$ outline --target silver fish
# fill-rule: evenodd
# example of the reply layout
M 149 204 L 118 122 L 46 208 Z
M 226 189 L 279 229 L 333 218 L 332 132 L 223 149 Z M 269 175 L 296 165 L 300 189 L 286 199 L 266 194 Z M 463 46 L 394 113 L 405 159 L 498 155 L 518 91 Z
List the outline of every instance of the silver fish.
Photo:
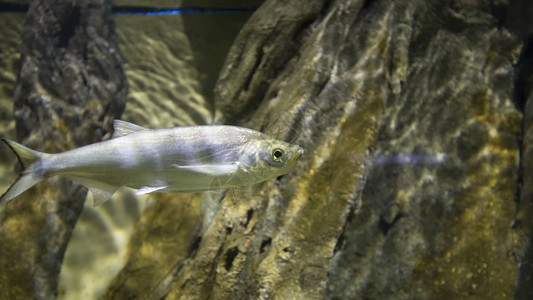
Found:
M 268 180 L 287 173 L 303 153 L 303 149 L 299 146 L 274 139 L 263 133 L 246 128 L 222 125 L 191 126 L 160 129 L 148 129 L 125 121 L 115 120 L 114 125 L 115 133 L 112 139 L 55 154 L 44 153 L 33 150 L 11 140 L 2 139 L 16 154 L 24 170 L 21 177 L 11 185 L 0 198 L 0 204 L 7 202 L 46 178 L 59 175 L 88 187 L 92 194 L 95 207 L 106 202 L 116 190 L 123 186 L 138 189 L 137 194 L 156 192 L 180 193 L 217 190 L 250 185 Z

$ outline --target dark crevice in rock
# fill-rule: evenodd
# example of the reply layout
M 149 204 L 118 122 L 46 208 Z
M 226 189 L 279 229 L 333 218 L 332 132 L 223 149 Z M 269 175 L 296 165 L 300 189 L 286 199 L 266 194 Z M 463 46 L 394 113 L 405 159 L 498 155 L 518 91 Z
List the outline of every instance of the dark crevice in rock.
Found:
M 514 81 L 515 83 L 514 96 L 514 100 L 518 108 L 523 112 L 525 108 L 526 102 L 528 98 L 533 91 L 533 34 L 527 40 L 520 56 L 516 69 Z
M 320 11 L 319 16 L 323 17 L 327 15 L 327 14 L 333 6 L 334 1 L 332 0 L 327 0 L 325 1 L 324 2 L 322 8 Z
M 299 44 L 304 37 L 308 35 L 309 28 L 312 24 L 316 22 L 316 20 L 312 19 L 301 23 L 299 27 L 295 29 L 291 39 L 291 43 L 295 44 Z M 282 69 L 284 68 L 279 68 Z
M 533 295 L 533 280 L 531 276 L 533 269 L 533 234 L 533 226 L 526 216 L 530 210 L 532 199 L 531 200 L 532 190 L 531 185 L 532 181 L 531 168 L 532 155 L 533 102 L 533 35 L 530 34 L 524 46 L 515 70 L 514 91 L 514 98 L 516 105 L 523 113 L 522 132 L 522 136 L 519 141 L 521 144 L 519 178 L 515 201 L 517 210 L 515 219 L 512 225 L 513 230 L 517 232 L 524 229 L 521 227 L 529 227 L 529 236 L 522 253 L 517 253 L 517 261 L 521 262 L 517 273 L 514 299 L 520 300 L 532 299 Z
M 344 225 L 343 229 L 341 233 L 338 238 L 334 248 L 333 253 L 337 253 L 339 251 L 343 249 L 344 244 L 345 240 L 344 232 L 346 225 L 347 227 L 348 222 L 347 221 Z
M 234 260 L 237 256 L 239 252 L 237 247 L 233 247 L 233 248 L 228 249 L 225 254 L 225 263 L 224 267 L 228 272 L 232 265 Z
M 260 253 L 264 253 L 270 246 L 272 242 L 272 240 L 270 237 L 266 239 L 261 242 L 260 249 Z
M 249 76 L 245 82 L 244 85 L 244 91 L 248 91 L 250 90 L 250 86 L 253 79 L 262 62 L 263 52 L 260 48 L 259 50 L 258 48 L 257 53 L 255 60 L 255 63 L 249 74 Z
M 365 0 L 363 4 L 362 9 L 366 9 L 368 8 L 376 2 L 378 1 L 376 0 Z
M 186 279 L 180 287 L 181 290 L 185 289 L 191 280 L 190 279 Z
M 252 218 L 254 213 L 254 211 L 251 207 L 247 212 L 246 217 L 246 219 L 244 223 L 243 222 L 243 227 L 246 228 L 248 227 L 248 225 Z
M 62 31 L 60 35 L 59 36 L 59 44 L 58 46 L 63 48 L 67 48 L 70 41 L 73 37 L 74 37 L 76 28 L 78 28 L 80 20 L 81 14 L 79 7 L 73 7 L 71 11 L 69 12 L 70 16 L 63 21 L 63 27 L 64 25 L 66 30 Z
M 522 189 L 524 182 L 524 172 L 529 172 L 524 169 L 524 156 L 525 155 L 524 135 L 527 134 L 528 128 L 531 121 L 526 108 L 527 101 L 533 91 L 533 35 L 528 39 L 523 48 L 515 70 L 514 79 L 513 99 L 517 108 L 524 114 L 522 125 L 522 135 L 518 139 L 520 151 L 520 167 L 518 171 L 518 179 L 517 190 L 515 196 L 517 215 L 521 207 L 520 203 L 522 200 Z M 518 227 L 520 223 L 520 219 L 515 219 L 513 223 L 513 227 Z
M 226 227 L 226 234 L 229 235 L 232 233 L 233 229 L 233 227 Z
M 189 251 L 188 249 L 189 257 L 194 257 L 198 250 L 202 240 L 202 237 L 200 236 L 198 236 L 191 245 Z
M 337 240 L 334 248 L 333 253 L 335 253 L 343 249 L 346 238 L 345 234 L 346 234 L 348 227 L 353 226 L 352 224 L 355 219 L 357 212 L 358 208 L 357 205 L 351 205 L 349 211 L 347 215 L 341 231 Z
M 498 2 L 494 1 L 496 2 L 490 2 L 490 13 L 494 16 L 497 21 L 497 28 L 501 29 L 504 25 L 508 14 L 507 3 L 503 2 Z
M 394 225 L 399 219 L 403 217 L 403 214 L 399 213 L 401 214 L 396 215 L 392 221 L 392 222 L 387 221 L 385 217 L 381 215 L 378 223 L 378 226 L 383 235 L 386 236 L 387 234 Z

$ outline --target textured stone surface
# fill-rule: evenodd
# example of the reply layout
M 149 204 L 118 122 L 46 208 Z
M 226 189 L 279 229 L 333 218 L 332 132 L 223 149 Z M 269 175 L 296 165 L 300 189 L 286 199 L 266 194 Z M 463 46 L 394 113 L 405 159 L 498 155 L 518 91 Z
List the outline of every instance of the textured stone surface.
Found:
M 390 37 L 402 39 L 392 47 L 400 58 L 388 73 L 401 75 L 392 80 L 384 114 L 373 151 L 375 160 L 364 188 L 360 213 L 348 221 L 342 237 L 343 241 L 335 255 L 326 295 L 330 299 L 344 299 L 361 297 L 392 299 L 431 298 L 445 296 L 455 298 L 510 298 L 513 294 L 516 272 L 523 245 L 518 236 L 530 229 L 519 226 L 511 228 L 515 218 L 518 185 L 519 139 L 522 116 L 513 102 L 513 65 L 519 53 L 519 42 L 509 32 L 497 30 L 497 20 L 480 6 L 474 9 L 439 7 L 437 19 L 454 18 L 440 25 L 417 56 L 412 41 L 425 34 L 421 20 L 414 18 L 418 11 L 427 11 L 432 3 L 382 8 L 376 4 L 368 8 L 373 22 L 382 24 L 398 15 L 405 18 L 400 22 L 410 29 L 387 26 Z M 398 34 L 398 28 L 406 35 Z
M 199 194 L 185 194 L 181 195 L 163 194 L 156 194 L 151 196 L 154 203 L 144 211 L 130 244 L 127 262 L 124 267 L 111 283 L 103 295 L 103 299 L 119 299 L 138 298 L 159 299 L 168 294 L 169 288 L 177 268 L 182 266 L 181 261 L 185 253 L 191 250 L 191 245 L 187 242 L 192 240 L 199 229 L 198 225 L 199 217 Z
M 110 131 L 112 120 L 121 114 L 124 107 L 126 92 L 126 83 L 121 59 L 117 49 L 109 1 L 83 1 L 74 5 L 60 1 L 34 1 L 31 6 L 22 33 L 20 73 L 15 90 L 15 115 L 18 140 L 35 149 L 48 152 L 57 152 L 101 140 L 102 136 Z M 82 209 L 86 193 L 85 189 L 64 180 L 52 179 L 45 185 L 38 185 L 4 207 L 0 219 L 0 263 L 1 275 L 0 298 L 19 299 L 28 298 L 49 299 L 57 295 L 57 280 L 65 249 L 75 223 Z
M 163 268 L 156 286 L 164 289 L 143 289 L 148 298 L 168 289 L 168 299 L 278 298 L 283 299 L 369 299 L 456 298 L 511 298 L 530 230 L 531 211 L 517 206 L 522 111 L 514 93 L 516 67 L 524 37 L 504 26 L 509 3 L 417 1 L 296 1 L 266 1 L 247 23 L 237 38 L 221 73 L 215 94 L 218 121 L 248 126 L 302 145 L 307 151 L 293 172 L 276 180 L 244 191 L 229 193 L 205 234 L 195 233 L 188 241 L 189 247 L 179 247 L 170 262 L 175 266 Z M 141 281 L 154 276 L 153 267 L 129 271 L 128 280 L 117 284 L 122 294 L 109 293 L 117 297 L 140 291 L 122 283 Z M 134 264 L 143 264 L 138 255 Z M 154 259 L 147 250 L 145 258 Z M 146 222 L 144 231 L 153 226 Z

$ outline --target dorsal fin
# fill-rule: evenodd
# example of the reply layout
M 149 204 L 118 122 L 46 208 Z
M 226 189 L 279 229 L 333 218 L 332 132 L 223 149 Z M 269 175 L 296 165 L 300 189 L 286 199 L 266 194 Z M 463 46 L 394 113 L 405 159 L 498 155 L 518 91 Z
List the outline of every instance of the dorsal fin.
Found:
M 147 129 L 141 126 L 128 122 L 116 119 L 115 119 L 113 124 L 114 130 L 113 138 L 129 135 L 129 134 L 140 131 L 147 130 Z

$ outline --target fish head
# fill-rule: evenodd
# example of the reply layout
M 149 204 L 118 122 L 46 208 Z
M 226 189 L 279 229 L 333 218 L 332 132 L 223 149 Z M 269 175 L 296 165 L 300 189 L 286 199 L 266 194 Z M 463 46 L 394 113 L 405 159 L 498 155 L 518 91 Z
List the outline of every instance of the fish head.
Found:
M 274 139 L 260 139 L 262 140 L 255 141 L 251 153 L 255 153 L 250 161 L 249 171 L 253 172 L 263 180 L 268 180 L 287 173 L 293 168 L 297 160 L 302 156 L 304 152 L 303 148 L 298 145 L 285 142 Z

